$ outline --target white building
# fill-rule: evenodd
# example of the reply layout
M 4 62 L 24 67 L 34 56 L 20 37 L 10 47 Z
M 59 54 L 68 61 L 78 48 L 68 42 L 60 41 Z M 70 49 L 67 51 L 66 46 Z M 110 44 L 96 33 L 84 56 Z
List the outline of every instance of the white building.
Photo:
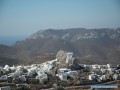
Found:
M 10 86 L 3 86 L 5 87 L 0 87 L 0 90 L 11 90 Z

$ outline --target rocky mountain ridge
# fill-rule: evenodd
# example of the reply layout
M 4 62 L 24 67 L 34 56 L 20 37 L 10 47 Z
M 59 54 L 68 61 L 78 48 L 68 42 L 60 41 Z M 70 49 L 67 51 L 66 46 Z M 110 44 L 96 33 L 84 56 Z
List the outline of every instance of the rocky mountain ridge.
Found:
M 84 39 L 94 39 L 103 38 L 107 37 L 112 39 L 117 38 L 119 38 L 120 36 L 120 30 L 118 29 L 110 29 L 106 28 L 98 29 L 87 29 L 81 28 L 78 28 L 74 29 L 65 29 L 57 30 L 53 29 L 41 30 L 31 35 L 28 39 L 32 39 L 43 38 L 49 38 L 51 37 L 57 39 L 62 39 L 66 40 L 70 39 L 68 40 L 73 41 L 81 39 L 81 40 Z

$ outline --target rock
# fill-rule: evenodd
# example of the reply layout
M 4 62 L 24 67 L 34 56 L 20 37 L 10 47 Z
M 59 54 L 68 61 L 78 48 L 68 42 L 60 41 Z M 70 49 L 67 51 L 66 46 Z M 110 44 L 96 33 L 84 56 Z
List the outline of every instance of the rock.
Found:
M 59 61 L 65 61 L 67 57 L 67 52 L 62 50 L 58 51 L 58 52 L 56 56 L 56 59 Z

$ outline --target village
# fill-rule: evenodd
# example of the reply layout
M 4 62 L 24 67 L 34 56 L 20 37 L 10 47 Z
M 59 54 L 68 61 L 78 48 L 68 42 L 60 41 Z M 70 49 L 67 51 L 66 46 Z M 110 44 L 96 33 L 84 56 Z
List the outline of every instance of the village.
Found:
M 40 64 L 24 65 L 14 66 L 5 65 L 4 67 L 0 66 L 0 90 L 38 90 L 45 89 L 49 90 L 49 88 L 54 88 L 50 90 L 65 90 L 64 87 L 78 86 L 85 85 L 92 85 L 101 84 L 105 82 L 120 80 L 120 65 L 112 66 L 112 64 L 102 65 L 95 64 L 93 65 L 80 64 L 80 63 L 77 59 L 73 57 L 73 52 L 69 52 L 61 50 L 57 53 L 55 60 L 48 61 Z M 59 89 L 60 88 L 62 89 Z

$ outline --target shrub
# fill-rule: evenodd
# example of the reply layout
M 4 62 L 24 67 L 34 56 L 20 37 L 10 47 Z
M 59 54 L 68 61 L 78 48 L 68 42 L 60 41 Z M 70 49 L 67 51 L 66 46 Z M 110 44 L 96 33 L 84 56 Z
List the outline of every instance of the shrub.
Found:
M 26 87 L 19 87 L 14 90 L 32 90 L 30 88 Z
M 59 81 L 61 82 L 57 82 L 57 84 L 58 86 L 67 87 L 68 85 L 66 81 Z
M 39 80 L 37 79 L 32 79 L 31 82 L 31 84 L 39 84 Z

